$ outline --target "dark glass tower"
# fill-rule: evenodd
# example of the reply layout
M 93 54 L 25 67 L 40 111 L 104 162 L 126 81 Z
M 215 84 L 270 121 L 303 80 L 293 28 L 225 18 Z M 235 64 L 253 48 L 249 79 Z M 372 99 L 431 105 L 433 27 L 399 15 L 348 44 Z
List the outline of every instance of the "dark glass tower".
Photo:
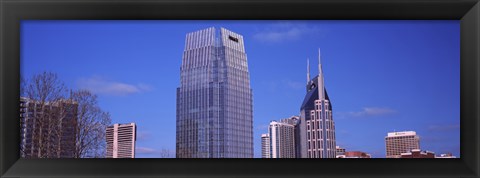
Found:
M 242 36 L 223 28 L 217 29 L 212 27 L 186 34 L 186 43 L 181 66 L 180 85 L 177 89 L 176 158 L 253 158 L 253 124 L 252 93 L 246 55 Z
M 300 139 L 301 140 L 300 145 L 296 145 L 301 149 L 297 149 L 297 157 L 308 158 L 336 158 L 336 150 L 335 127 L 332 115 L 332 105 L 324 85 L 324 78 L 321 63 L 320 49 L 319 51 L 319 74 L 311 80 L 310 77 L 309 65 L 307 62 L 307 92 L 301 107 L 299 131 Z

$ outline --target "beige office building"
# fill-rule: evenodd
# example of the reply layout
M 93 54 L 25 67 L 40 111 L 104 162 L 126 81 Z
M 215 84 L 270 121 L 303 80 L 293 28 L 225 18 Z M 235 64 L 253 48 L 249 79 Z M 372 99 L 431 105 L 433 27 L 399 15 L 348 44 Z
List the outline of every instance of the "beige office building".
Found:
M 109 158 L 135 158 L 135 152 L 136 130 L 136 123 L 129 123 L 127 124 L 115 124 L 108 127 L 107 126 L 106 133 L 107 150 L 106 157 Z
M 272 121 L 269 126 L 270 146 L 271 147 L 270 154 L 271 158 L 296 158 L 295 153 L 296 155 L 295 148 L 295 144 L 294 125 L 286 123 L 274 121 Z
M 401 132 L 389 132 L 387 136 L 385 137 L 386 151 L 386 158 L 400 158 L 402 153 L 407 153 L 414 149 L 420 149 L 419 138 L 415 131 L 403 131 Z

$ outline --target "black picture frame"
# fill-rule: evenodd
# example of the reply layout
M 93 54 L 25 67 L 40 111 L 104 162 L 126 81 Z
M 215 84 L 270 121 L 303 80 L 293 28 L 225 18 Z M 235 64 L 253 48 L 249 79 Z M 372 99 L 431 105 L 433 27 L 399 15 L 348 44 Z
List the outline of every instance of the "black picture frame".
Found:
M 0 45 L 0 173 L 0 177 L 155 177 L 480 177 L 479 153 L 479 118 L 480 18 L 480 4 L 478 0 L 340 0 L 198 0 L 117 0 L 113 1 L 103 0 L 0 0 L 0 26 Z M 25 19 L 92 20 L 98 19 L 107 20 L 121 19 L 127 20 L 176 19 L 220 19 L 224 20 L 279 19 L 317 20 L 324 19 L 338 20 L 342 19 L 355 20 L 365 19 L 398 20 L 402 19 L 461 20 L 461 96 L 461 154 L 459 159 L 279 159 L 19 159 L 20 128 L 18 119 L 19 113 L 20 37 L 20 21 Z

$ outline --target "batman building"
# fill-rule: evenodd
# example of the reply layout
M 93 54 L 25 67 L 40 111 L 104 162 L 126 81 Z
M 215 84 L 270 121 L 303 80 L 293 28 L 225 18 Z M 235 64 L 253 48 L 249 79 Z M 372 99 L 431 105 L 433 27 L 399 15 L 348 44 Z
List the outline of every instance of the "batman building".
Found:
M 307 62 L 307 92 L 301 107 L 299 131 L 300 142 L 296 153 L 297 157 L 308 158 L 336 158 L 336 150 L 335 127 L 332 115 L 332 105 L 324 84 L 324 79 L 321 62 L 320 49 L 319 51 L 319 74 L 312 79 L 310 77 L 309 65 Z
M 186 34 L 186 41 L 180 72 L 180 85 L 177 89 L 176 134 L 176 158 L 253 158 L 253 126 L 252 93 L 246 55 L 242 36 L 223 28 L 212 28 L 208 28 Z

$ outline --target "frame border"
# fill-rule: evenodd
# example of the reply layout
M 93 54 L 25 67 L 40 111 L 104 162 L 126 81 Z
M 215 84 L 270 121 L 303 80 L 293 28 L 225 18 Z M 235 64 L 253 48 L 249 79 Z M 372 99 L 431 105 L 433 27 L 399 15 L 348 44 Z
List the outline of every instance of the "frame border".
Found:
M 70 177 L 74 176 L 83 177 L 173 177 L 291 177 L 295 176 L 310 177 L 479 177 L 480 173 L 479 113 L 480 85 L 479 81 L 480 55 L 480 4 L 478 0 L 391 0 L 387 1 L 377 0 L 354 1 L 350 0 L 284 0 L 280 1 L 270 0 L 142 0 L 119 0 L 115 1 L 101 0 L 0 0 L 0 154 L 0 177 Z M 99 19 L 118 20 L 186 19 L 195 20 L 213 19 L 224 20 L 280 19 L 317 20 L 327 19 L 338 20 L 388 20 L 412 19 L 449 20 L 460 20 L 461 66 L 460 80 L 461 122 L 461 159 L 327 159 L 322 160 L 298 159 L 132 159 L 19 159 L 19 126 L 17 118 L 19 113 L 20 37 L 20 21 L 25 19 L 56 19 L 95 20 Z

